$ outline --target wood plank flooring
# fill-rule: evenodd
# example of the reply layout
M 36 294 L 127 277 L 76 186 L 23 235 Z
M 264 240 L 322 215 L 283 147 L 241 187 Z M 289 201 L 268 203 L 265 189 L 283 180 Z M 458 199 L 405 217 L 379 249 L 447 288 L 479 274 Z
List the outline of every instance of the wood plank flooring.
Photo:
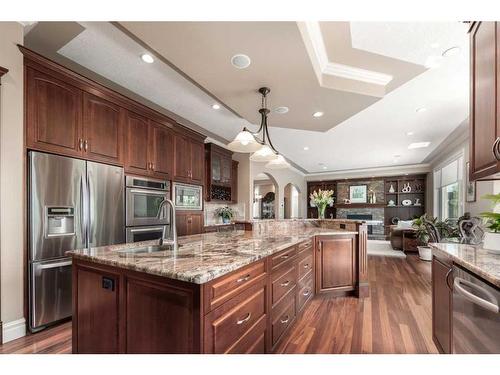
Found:
M 416 256 L 410 255 L 405 259 L 374 256 L 369 256 L 369 271 L 371 296 L 363 300 L 350 297 L 332 298 L 317 296 L 308 305 L 290 333 L 284 339 L 276 352 L 281 353 L 437 353 L 431 334 L 431 290 L 430 263 L 420 261 Z M 71 322 L 7 343 L 0 346 L 0 353 L 71 353 Z

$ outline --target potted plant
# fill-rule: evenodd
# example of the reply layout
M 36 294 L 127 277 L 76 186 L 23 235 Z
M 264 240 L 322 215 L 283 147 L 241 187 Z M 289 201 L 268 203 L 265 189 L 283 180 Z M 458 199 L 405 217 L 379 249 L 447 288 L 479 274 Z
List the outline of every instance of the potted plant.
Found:
M 425 214 L 420 217 L 413 220 L 413 224 L 412 225 L 415 230 L 415 234 L 417 239 L 418 244 L 417 247 L 419 254 L 420 259 L 427 261 L 432 261 L 432 253 L 431 249 L 428 245 L 429 240 L 430 236 L 424 223 L 428 220 L 434 223 L 436 222 L 435 217 L 429 220 Z
M 332 206 L 334 201 L 333 197 L 334 191 L 332 190 L 323 190 L 319 189 L 319 191 L 314 191 L 310 196 L 311 201 L 318 209 L 318 215 L 319 219 L 325 219 L 325 210 L 328 205 Z
M 225 207 L 220 207 L 215 210 L 215 216 L 217 217 L 221 217 L 224 224 L 229 224 L 234 216 L 234 210 L 227 206 L 223 206 Z
M 500 251 L 500 213 L 492 212 L 484 212 L 480 214 L 485 220 L 486 227 L 491 231 L 485 231 L 483 246 L 486 249 L 491 250 Z M 500 193 L 498 194 L 492 194 L 483 196 L 482 198 L 492 201 L 494 208 L 500 201 Z

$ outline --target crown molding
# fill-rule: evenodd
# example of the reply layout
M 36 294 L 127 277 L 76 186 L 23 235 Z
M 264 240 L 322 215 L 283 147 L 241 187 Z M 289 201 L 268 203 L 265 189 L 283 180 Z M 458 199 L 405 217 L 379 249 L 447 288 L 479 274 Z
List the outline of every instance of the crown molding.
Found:
M 320 27 L 319 22 L 315 21 L 311 21 L 307 22 L 300 22 L 299 27 L 303 35 L 308 38 L 313 52 L 311 57 L 315 59 L 312 66 L 317 66 L 320 70 L 322 74 L 329 75 L 351 80 L 363 82 L 376 85 L 385 86 L 392 81 L 393 76 L 384 73 L 358 68 L 353 66 L 330 62 L 328 58 L 324 41 Z

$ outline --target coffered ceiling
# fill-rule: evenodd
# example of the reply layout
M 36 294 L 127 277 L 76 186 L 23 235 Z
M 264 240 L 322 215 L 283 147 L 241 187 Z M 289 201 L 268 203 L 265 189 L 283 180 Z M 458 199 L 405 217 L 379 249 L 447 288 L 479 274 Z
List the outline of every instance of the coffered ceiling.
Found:
M 269 121 L 273 143 L 285 156 L 305 171 L 313 173 L 330 171 L 421 163 L 468 115 L 468 50 L 466 26 L 457 22 L 444 23 L 296 22 L 123 22 L 117 24 L 101 23 L 80 23 L 81 32 L 68 34 L 68 39 L 57 47 L 58 54 L 84 67 L 215 134 L 222 140 L 231 140 L 244 125 L 258 124 L 260 100 L 257 89 L 263 85 L 271 88 L 269 102 L 271 110 L 284 105 L 290 109 L 286 114 L 271 113 Z M 237 69 L 230 62 L 232 56 L 239 53 L 246 54 L 252 59 L 248 69 Z M 154 64 L 145 64 L 139 57 L 144 52 L 151 52 L 155 58 Z M 428 148 L 408 150 L 410 142 L 431 142 Z M 442 51 L 455 46 L 461 47 L 458 54 L 442 57 Z M 325 114 L 317 119 L 311 115 L 319 110 Z M 40 44 L 44 35 L 30 38 Z M 214 102 L 222 105 L 220 110 L 211 109 Z M 37 25 L 27 36 L 41 28 Z

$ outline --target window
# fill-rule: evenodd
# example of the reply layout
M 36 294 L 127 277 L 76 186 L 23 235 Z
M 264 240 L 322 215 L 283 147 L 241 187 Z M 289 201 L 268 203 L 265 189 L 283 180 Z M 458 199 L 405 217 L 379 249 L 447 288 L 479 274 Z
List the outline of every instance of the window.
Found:
M 463 214 L 463 194 L 462 190 L 463 172 L 463 156 L 460 156 L 441 167 L 434 170 L 434 215 L 438 217 L 441 221 L 447 219 L 456 220 Z

